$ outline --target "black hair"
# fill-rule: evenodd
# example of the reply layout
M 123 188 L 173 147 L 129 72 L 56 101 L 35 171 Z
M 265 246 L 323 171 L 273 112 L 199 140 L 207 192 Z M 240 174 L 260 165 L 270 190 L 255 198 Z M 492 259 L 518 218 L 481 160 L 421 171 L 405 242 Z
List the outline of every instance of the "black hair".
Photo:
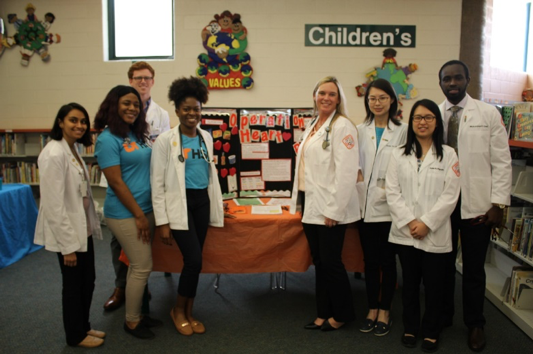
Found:
M 370 124 L 374 119 L 374 115 L 370 109 L 368 99 L 369 94 L 372 87 L 379 89 L 383 91 L 390 96 L 391 103 L 390 108 L 388 114 L 388 120 L 387 124 L 392 121 L 393 124 L 398 125 L 402 123 L 397 119 L 398 107 L 398 99 L 394 89 L 389 81 L 382 79 L 376 79 L 369 84 L 366 89 L 364 100 L 366 115 L 364 122 Z
M 464 69 L 466 79 L 470 79 L 470 75 L 468 66 L 463 62 L 459 60 L 451 60 L 447 62 L 440 68 L 439 73 L 439 82 L 441 82 L 441 78 L 442 72 L 443 71 L 445 67 L 452 65 L 461 65 Z
M 63 122 L 66 116 L 73 110 L 78 110 L 83 113 L 86 120 L 87 129 L 84 134 L 77 142 L 86 146 L 91 146 L 93 143 L 91 134 L 90 129 L 90 121 L 89 116 L 85 108 L 79 104 L 73 102 L 64 105 L 60 108 L 56 116 L 52 129 L 50 133 L 50 138 L 59 141 L 63 139 L 63 131 L 60 126 L 60 122 Z
M 203 104 L 207 103 L 208 99 L 209 92 L 205 84 L 198 78 L 192 76 L 189 78 L 184 77 L 174 80 L 171 85 L 169 90 L 168 95 L 169 100 L 173 102 L 177 110 L 180 105 L 185 99 L 189 97 L 193 97 L 203 105 Z
M 438 159 L 442 160 L 443 156 L 444 132 L 442 116 L 438 105 L 434 102 L 428 99 L 423 99 L 416 102 L 413 106 L 410 113 L 406 144 L 404 146 L 404 155 L 411 155 L 413 150 L 417 158 L 421 158 L 422 154 L 422 149 L 413 129 L 413 121 L 414 113 L 419 106 L 424 107 L 431 111 L 434 116 L 435 114 L 436 124 L 435 130 L 432 135 L 433 143 L 435 147 Z
M 45 17 L 48 16 L 52 18 L 52 20 L 48 22 L 51 24 L 55 21 L 55 15 L 52 13 L 49 12 L 45 14 Z
M 136 89 L 130 86 L 118 85 L 110 90 L 101 104 L 95 118 L 94 125 L 96 129 L 101 130 L 108 126 L 111 133 L 126 139 L 130 131 L 141 141 L 146 141 L 148 138 L 148 127 L 142 101 L 140 96 Z M 118 105 L 120 98 L 130 93 L 132 93 L 138 98 L 140 106 L 140 112 L 133 124 L 126 123 L 118 114 L 119 104 Z

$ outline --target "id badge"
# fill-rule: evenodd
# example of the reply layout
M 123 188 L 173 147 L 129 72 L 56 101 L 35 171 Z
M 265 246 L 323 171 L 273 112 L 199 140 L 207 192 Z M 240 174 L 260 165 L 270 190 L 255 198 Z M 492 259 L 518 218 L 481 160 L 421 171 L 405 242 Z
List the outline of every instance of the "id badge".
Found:
M 82 182 L 80 186 L 80 192 L 82 197 L 87 197 L 87 195 L 88 185 L 86 180 L 82 181 Z

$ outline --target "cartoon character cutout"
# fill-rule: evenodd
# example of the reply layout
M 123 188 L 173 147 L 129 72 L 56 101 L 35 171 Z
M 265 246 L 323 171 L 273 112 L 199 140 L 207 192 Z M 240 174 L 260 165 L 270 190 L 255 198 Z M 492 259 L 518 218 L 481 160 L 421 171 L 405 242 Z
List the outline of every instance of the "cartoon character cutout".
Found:
M 2 38 L 2 45 L 6 48 L 10 48 L 16 45 L 20 46 L 21 61 L 21 65 L 28 66 L 31 57 L 36 53 L 41 57 L 42 61 L 46 62 L 50 60 L 50 55 L 48 51 L 48 46 L 52 44 L 61 42 L 61 36 L 57 34 L 47 33 L 56 17 L 51 13 L 46 13 L 44 21 L 40 22 L 35 14 L 36 7 L 30 3 L 24 8 L 27 14 L 25 21 L 18 19 L 17 15 L 13 13 L 8 15 L 8 20 L 15 28 L 16 32 L 13 36 Z

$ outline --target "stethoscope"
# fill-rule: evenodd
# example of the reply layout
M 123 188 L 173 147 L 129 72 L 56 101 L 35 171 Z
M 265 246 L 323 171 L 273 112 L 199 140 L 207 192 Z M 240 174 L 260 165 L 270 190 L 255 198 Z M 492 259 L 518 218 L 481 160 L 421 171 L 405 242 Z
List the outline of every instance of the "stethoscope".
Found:
M 326 134 L 325 138 L 322 144 L 322 148 L 325 149 L 329 146 L 330 146 L 329 135 L 333 121 L 333 119 L 331 119 L 329 125 L 325 128 Z M 310 126 L 311 126 L 315 123 L 318 118 L 319 117 L 315 117 L 311 123 Z
M 207 156 L 205 150 L 204 152 L 203 146 L 207 146 L 203 137 L 199 131 L 197 131 L 197 135 L 199 140 L 200 149 L 202 157 L 209 165 L 210 161 Z M 185 163 L 185 159 L 183 155 L 183 136 L 181 131 L 181 127 L 182 126 L 178 127 L 180 135 L 180 155 L 178 156 L 178 160 L 183 163 L 184 161 Z

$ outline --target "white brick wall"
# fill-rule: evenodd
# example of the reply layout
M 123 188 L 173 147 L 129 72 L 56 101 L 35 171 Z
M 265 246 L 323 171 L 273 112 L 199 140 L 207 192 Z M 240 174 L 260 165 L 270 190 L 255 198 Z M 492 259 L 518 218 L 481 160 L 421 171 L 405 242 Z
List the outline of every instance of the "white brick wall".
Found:
M 428 98 L 440 102 L 443 96 L 438 85 L 438 70 L 445 61 L 458 58 L 459 50 L 461 11 L 461 0 L 328 0 L 229 0 L 224 2 L 203 0 L 175 0 L 176 16 L 176 60 L 152 63 L 156 71 L 156 82 L 152 92 L 154 100 L 170 112 L 175 110 L 166 98 L 169 85 L 176 77 L 194 75 L 197 66 L 196 57 L 204 51 L 200 38 L 201 29 L 212 19 L 213 15 L 227 9 L 241 14 L 243 23 L 249 34 L 248 51 L 252 59 L 254 88 L 248 91 L 242 90 L 212 91 L 207 106 L 238 107 L 307 107 L 312 105 L 311 95 L 315 82 L 326 75 L 337 75 L 346 92 L 350 116 L 357 123 L 365 116 L 362 98 L 357 97 L 354 87 L 365 81 L 364 75 L 370 68 L 381 65 L 383 48 L 316 48 L 304 46 L 304 25 L 313 23 L 334 24 L 393 24 L 417 26 L 417 47 L 412 49 L 398 49 L 397 62 L 401 67 L 413 62 L 419 64 L 419 69 L 410 80 L 419 91 L 419 98 Z M 62 35 L 62 43 L 50 46 L 51 62 L 43 63 L 37 55 L 32 56 L 29 67 L 21 67 L 18 49 L 8 49 L 0 59 L 0 129 L 12 128 L 51 128 L 55 115 L 62 104 L 75 101 L 85 106 L 93 118 L 106 93 L 116 84 L 128 84 L 127 73 L 130 62 L 103 62 L 101 0 L 33 0 L 38 18 L 44 18 L 45 12 L 53 12 L 57 18 L 50 31 Z M 24 3 L 19 0 L 0 0 L 0 16 L 7 22 L 7 13 L 17 13 L 20 18 L 25 18 Z M 405 101 L 404 116 L 408 114 L 413 101 Z M 177 124 L 177 118 L 171 113 L 171 125 Z M 13 32 L 13 27 L 8 24 L 8 30 Z

